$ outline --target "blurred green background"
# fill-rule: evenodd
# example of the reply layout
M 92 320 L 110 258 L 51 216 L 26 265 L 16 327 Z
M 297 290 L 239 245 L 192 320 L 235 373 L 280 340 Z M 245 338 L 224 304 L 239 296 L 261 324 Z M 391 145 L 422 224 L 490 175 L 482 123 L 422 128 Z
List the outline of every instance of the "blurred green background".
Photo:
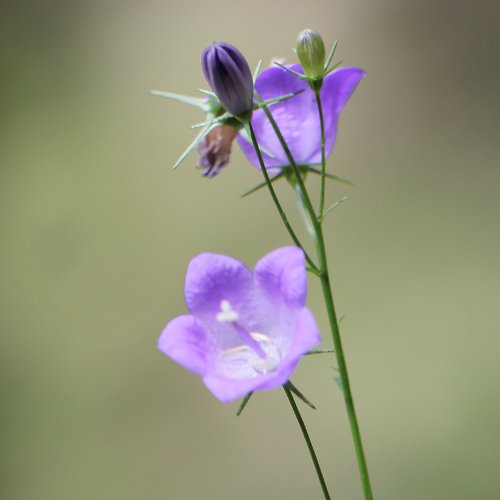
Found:
M 326 224 L 338 311 L 347 315 L 341 326 L 376 498 L 389 500 L 500 499 L 499 298 L 500 125 L 499 4 L 495 1 L 410 0 L 278 2 L 116 1 L 2 1 L 0 5 L 0 156 L 1 498 L 6 500 L 171 499 L 302 499 L 322 496 L 302 438 L 282 390 L 260 393 L 237 419 L 237 403 L 226 407 L 213 398 L 198 379 L 156 351 L 156 339 L 169 318 L 183 312 L 183 277 L 188 260 L 200 251 L 226 252 L 251 265 L 267 251 L 290 242 L 265 191 L 241 201 L 239 194 L 260 181 L 259 173 L 247 164 L 236 146 L 230 166 L 212 181 L 201 177 L 193 154 L 174 174 L 169 168 L 194 136 L 189 126 L 204 119 L 196 110 L 147 95 L 152 87 L 190 94 L 204 84 L 199 64 L 201 50 L 214 40 L 235 43 L 252 64 L 280 55 L 292 60 L 295 36 L 304 27 L 318 28 L 328 44 L 340 39 L 339 58 L 368 72 L 343 114 L 336 147 L 328 168 L 356 183 L 355 187 L 337 185 L 331 197 L 350 196 Z M 293 380 L 319 407 L 303 411 L 334 496 L 339 499 L 361 499 L 354 454 L 340 391 L 334 385 L 333 359 L 325 356 L 303 360 Z M 310 278 L 310 303 L 328 340 L 326 319 L 317 282 Z M 278 191 L 288 205 L 294 201 L 284 185 Z

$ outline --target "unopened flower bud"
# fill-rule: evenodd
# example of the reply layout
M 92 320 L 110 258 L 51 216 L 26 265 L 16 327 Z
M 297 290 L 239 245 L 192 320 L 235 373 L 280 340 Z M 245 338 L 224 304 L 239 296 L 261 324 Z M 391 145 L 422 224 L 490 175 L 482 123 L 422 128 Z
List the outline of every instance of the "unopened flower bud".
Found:
M 201 61 L 202 69 L 206 79 L 212 89 L 222 104 L 228 112 L 235 116 L 240 116 L 246 114 L 252 110 L 253 104 L 253 91 L 254 93 L 252 74 L 248 64 L 241 52 L 231 45 L 226 43 L 215 43 L 203 50 Z
M 311 29 L 307 29 L 299 33 L 296 44 L 296 51 L 299 61 L 303 68 L 306 76 L 312 79 L 318 79 L 324 76 L 325 52 L 325 48 L 323 40 L 319 33 Z

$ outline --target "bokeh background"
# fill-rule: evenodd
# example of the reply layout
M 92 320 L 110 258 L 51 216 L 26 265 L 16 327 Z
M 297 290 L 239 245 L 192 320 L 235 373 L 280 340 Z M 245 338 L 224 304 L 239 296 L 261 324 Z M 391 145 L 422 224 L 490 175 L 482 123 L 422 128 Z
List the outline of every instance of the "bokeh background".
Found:
M 356 183 L 354 187 L 336 185 L 330 197 L 350 196 L 326 224 L 338 311 L 345 314 L 342 331 L 376 498 L 393 500 L 500 499 L 499 298 L 500 245 L 499 4 L 495 1 L 412 0 L 275 2 L 185 1 L 4 1 L 0 2 L 0 158 L 1 498 L 6 500 L 169 499 L 295 499 L 322 497 L 301 435 L 282 391 L 260 393 L 237 419 L 237 404 L 222 406 L 196 378 L 156 351 L 156 339 L 169 318 L 185 311 L 182 295 L 185 268 L 190 258 L 203 250 L 231 254 L 252 265 L 263 254 L 290 241 L 264 191 L 242 200 L 239 194 L 261 180 L 236 147 L 231 164 L 216 180 L 201 178 L 194 154 L 174 174 L 169 168 L 194 136 L 189 126 L 203 118 L 195 109 L 147 95 L 152 87 L 188 94 L 205 85 L 199 66 L 200 51 L 213 40 L 234 42 L 253 65 L 280 55 L 292 60 L 295 36 L 304 27 L 318 28 L 328 44 L 340 39 L 339 58 L 368 72 L 343 114 L 337 144 L 328 168 Z M 335 499 L 360 499 L 361 491 L 345 412 L 330 356 L 304 359 L 293 381 L 318 405 L 318 411 L 303 410 Z M 309 302 L 329 342 L 319 286 L 310 278 Z M 283 185 L 278 191 L 295 215 L 291 194 Z

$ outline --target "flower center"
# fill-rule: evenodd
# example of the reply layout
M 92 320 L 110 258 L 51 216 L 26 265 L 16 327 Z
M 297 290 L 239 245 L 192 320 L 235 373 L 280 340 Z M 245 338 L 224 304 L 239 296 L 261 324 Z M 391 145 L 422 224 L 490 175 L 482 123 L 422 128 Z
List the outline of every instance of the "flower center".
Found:
M 267 335 L 259 332 L 250 332 L 238 323 L 239 317 L 238 313 L 232 309 L 231 305 L 226 299 L 221 302 L 221 310 L 216 316 L 216 321 L 224 323 L 231 323 L 237 332 L 243 344 L 224 350 L 220 356 L 234 363 L 242 364 L 250 367 L 258 374 L 266 374 L 275 371 L 278 367 L 281 361 L 281 353 L 273 339 Z

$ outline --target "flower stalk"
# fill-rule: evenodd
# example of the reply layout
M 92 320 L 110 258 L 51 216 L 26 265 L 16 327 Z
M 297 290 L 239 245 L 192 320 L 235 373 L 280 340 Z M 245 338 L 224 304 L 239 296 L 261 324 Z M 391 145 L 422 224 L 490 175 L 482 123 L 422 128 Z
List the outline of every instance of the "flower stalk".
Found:
M 296 404 L 290 389 L 285 384 L 283 387 L 292 409 L 300 427 L 302 432 L 313 462 L 322 490 L 325 500 L 330 500 L 330 495 L 318 460 L 311 440 L 306 427 L 299 410 Z
M 321 139 L 321 169 L 320 192 L 320 198 L 318 214 L 318 219 L 321 225 L 324 218 L 325 195 L 326 175 L 326 168 L 325 145 L 325 130 L 323 110 L 320 93 L 320 91 L 315 91 L 315 95 L 318 111 L 320 121 Z
M 300 242 L 289 222 L 285 212 L 280 203 L 273 186 L 263 160 L 259 145 L 258 145 L 254 130 L 250 121 L 248 121 L 246 127 L 262 167 L 262 171 L 264 178 L 272 199 L 285 227 L 289 233 L 290 236 L 295 244 L 304 251 L 305 258 L 307 263 L 312 270 L 316 272 L 320 272 L 319 268 L 312 260 Z

